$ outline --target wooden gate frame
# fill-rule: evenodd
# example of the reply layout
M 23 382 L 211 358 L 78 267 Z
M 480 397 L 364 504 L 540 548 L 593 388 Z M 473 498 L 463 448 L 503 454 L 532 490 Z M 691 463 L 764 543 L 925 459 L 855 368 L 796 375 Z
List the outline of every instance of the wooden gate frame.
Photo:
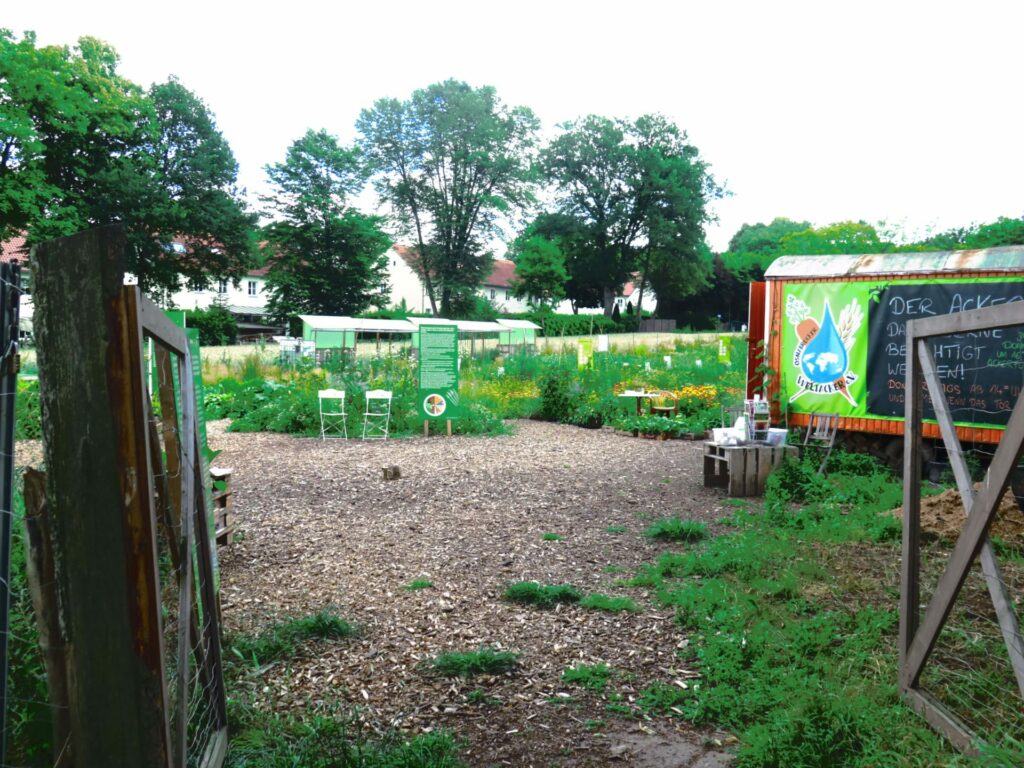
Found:
M 1018 619 L 1001 573 L 988 533 L 1012 472 L 1024 450 L 1024 396 L 1019 397 L 991 462 L 981 489 L 975 492 L 929 341 L 935 337 L 1024 324 L 1024 303 L 1019 302 L 984 309 L 907 321 L 907 359 L 905 397 L 904 491 L 899 643 L 899 688 L 905 700 L 931 724 L 961 750 L 971 751 L 976 737 L 963 722 L 919 686 L 921 674 L 976 558 L 980 561 L 1020 693 L 1024 699 L 1024 652 Z M 921 379 L 926 383 L 967 517 L 953 551 L 922 618 L 920 612 L 920 528 L 922 408 Z

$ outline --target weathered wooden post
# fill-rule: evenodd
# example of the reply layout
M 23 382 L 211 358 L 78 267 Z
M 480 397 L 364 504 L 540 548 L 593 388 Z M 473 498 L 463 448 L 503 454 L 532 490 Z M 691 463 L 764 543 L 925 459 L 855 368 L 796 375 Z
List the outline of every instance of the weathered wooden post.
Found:
M 70 720 L 75 766 L 108 768 L 169 765 L 169 740 L 162 661 L 150 461 L 145 419 L 140 326 L 129 295 L 122 291 L 125 241 L 120 227 L 103 227 L 38 246 L 33 262 L 35 317 L 49 508 L 54 526 L 54 547 L 64 624 L 68 637 Z

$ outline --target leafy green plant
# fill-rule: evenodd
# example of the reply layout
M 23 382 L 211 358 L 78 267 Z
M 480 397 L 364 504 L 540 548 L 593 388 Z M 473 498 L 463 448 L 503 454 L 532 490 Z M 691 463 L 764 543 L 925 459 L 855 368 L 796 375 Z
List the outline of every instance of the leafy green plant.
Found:
M 430 664 L 433 671 L 443 676 L 450 677 L 469 677 L 480 674 L 500 674 L 514 669 L 518 664 L 519 653 L 497 650 L 486 647 L 475 651 L 465 652 L 452 652 L 444 653 L 434 658 Z
M 609 526 L 605 529 L 607 533 L 618 534 L 626 532 L 626 527 L 624 526 L 612 525 L 614 526 Z
M 640 612 L 640 607 L 630 597 L 613 597 L 598 593 L 584 596 L 580 601 L 580 606 L 586 609 L 603 611 L 612 613 L 627 612 Z
M 613 673 L 613 669 L 603 662 L 593 665 L 581 664 L 566 669 L 562 675 L 562 681 L 569 684 L 574 684 L 603 693 Z
M 676 518 L 664 518 L 654 522 L 644 530 L 644 535 L 650 538 L 662 539 L 666 540 L 695 542 L 706 538 L 708 533 L 707 525 L 701 522 Z
M 433 587 L 433 583 L 427 578 L 419 578 L 414 580 L 405 586 L 405 589 L 409 591 L 416 591 Z
M 562 536 L 556 533 L 550 532 L 546 532 L 541 535 L 541 539 L 545 541 L 560 541 L 564 538 Z
M 579 601 L 581 596 L 578 590 L 570 584 L 552 585 L 543 585 L 537 582 L 527 581 L 509 584 L 504 593 L 504 598 L 511 602 L 527 604 L 545 608 L 551 607 L 558 603 L 574 603 Z

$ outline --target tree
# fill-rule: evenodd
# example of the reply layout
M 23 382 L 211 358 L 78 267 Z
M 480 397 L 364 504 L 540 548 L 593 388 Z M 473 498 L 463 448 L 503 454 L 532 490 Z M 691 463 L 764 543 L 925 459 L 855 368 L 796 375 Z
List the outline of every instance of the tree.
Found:
M 777 217 L 769 223 L 743 224 L 730 240 L 728 246 L 728 252 L 734 254 L 774 256 L 782 254 L 782 241 L 786 235 L 807 230 L 812 228 L 810 222 L 799 222 L 783 217 Z
M 31 243 L 69 234 L 99 224 L 123 222 L 129 243 L 127 268 L 137 276 L 143 289 L 171 291 L 177 288 L 179 273 L 195 286 L 215 277 L 239 277 L 248 267 L 255 219 L 246 212 L 234 186 L 237 168 L 232 154 L 203 103 L 175 80 L 146 92 L 117 73 L 118 55 L 112 47 L 94 38 L 81 37 L 74 51 L 64 47 L 37 48 L 31 32 L 18 42 L 9 31 L 0 31 L 0 233 L 5 237 L 24 229 Z M 170 246 L 174 239 L 183 240 L 190 246 L 183 255 Z
M 553 306 L 565 297 L 569 276 L 565 266 L 565 257 L 558 243 L 535 234 L 524 241 L 517 241 L 511 254 L 516 265 L 513 293 L 517 298 L 526 298 L 540 306 Z
M 238 326 L 235 317 L 223 306 L 215 304 L 204 310 L 191 310 L 187 312 L 187 325 L 198 329 L 199 335 L 199 341 L 202 346 L 213 346 L 234 344 L 237 340 Z
M 695 291 L 704 280 L 697 275 L 690 281 L 674 279 L 681 273 L 700 269 L 699 255 L 704 225 L 709 219 L 707 203 L 721 193 L 695 148 L 687 143 L 685 134 L 661 116 L 644 115 L 633 123 L 593 115 L 562 126 L 564 132 L 549 145 L 542 157 L 545 173 L 557 189 L 559 212 L 576 220 L 586 229 L 594 258 L 591 264 L 591 277 L 599 286 L 605 315 L 612 314 L 615 295 L 630 276 L 639 269 L 641 286 L 647 282 L 648 274 L 672 275 L 673 280 L 664 280 L 658 298 L 670 298 L 670 290 Z
M 360 145 L 380 196 L 394 210 L 401 232 L 415 239 L 419 255 L 419 269 L 434 313 L 448 315 L 454 305 L 470 301 L 491 263 L 482 246 L 484 239 L 500 232 L 500 218 L 532 201 L 533 163 L 539 121 L 527 107 L 505 108 L 492 87 L 472 88 L 464 82 L 449 80 L 414 92 L 409 100 L 380 99 L 369 109 L 363 110 L 357 122 Z
M 882 240 L 874 227 L 862 221 L 844 221 L 817 228 L 810 228 L 800 232 L 795 232 L 785 235 L 782 239 L 782 248 L 784 254 L 791 255 L 861 254 L 890 252 L 894 250 L 894 244 Z
M 309 131 L 289 147 L 284 162 L 266 166 L 266 171 L 275 190 L 263 200 L 268 206 L 268 214 L 279 217 L 265 232 L 272 253 L 267 281 L 269 295 L 268 309 L 275 320 L 284 321 L 300 313 L 332 315 L 356 314 L 375 304 L 383 304 L 387 294 L 387 250 L 392 243 L 382 230 L 383 221 L 380 217 L 363 215 L 347 206 L 347 197 L 361 188 L 364 180 L 356 151 L 340 147 L 336 138 L 325 131 Z
M 533 239 L 543 239 L 555 246 L 563 256 L 565 269 L 568 277 L 564 287 L 565 298 L 569 299 L 574 315 L 582 307 L 598 307 L 602 305 L 602 290 L 601 271 L 598 267 L 599 257 L 594 248 L 588 228 L 584 222 L 571 215 L 559 213 L 542 213 L 533 220 L 520 235 L 516 242 L 526 242 Z M 512 259 L 516 259 L 514 245 Z

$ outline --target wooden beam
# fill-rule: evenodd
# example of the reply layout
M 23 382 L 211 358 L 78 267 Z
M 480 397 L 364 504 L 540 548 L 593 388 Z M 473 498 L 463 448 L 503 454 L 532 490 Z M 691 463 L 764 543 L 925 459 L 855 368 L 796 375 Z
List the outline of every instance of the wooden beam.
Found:
M 975 737 L 968 727 L 951 713 L 939 702 L 926 692 L 918 689 L 911 689 L 903 693 L 904 699 L 913 709 L 923 716 L 934 729 L 944 736 L 958 749 L 966 754 L 976 756 L 978 752 L 973 745 Z
M 944 315 L 914 319 L 914 335 L 917 339 L 1000 328 L 1024 323 L 1024 302 L 1013 302 L 1002 305 Z M 910 328 L 908 323 L 907 334 L 908 344 L 910 340 Z
M 923 375 L 930 393 L 940 430 L 950 461 L 967 518 L 971 515 L 975 494 L 969 470 L 965 460 L 945 394 L 940 381 L 931 347 L 927 340 L 919 340 L 917 344 Z M 1019 690 L 1024 699 L 1024 647 L 1013 601 L 1009 593 L 990 540 L 986 534 L 980 554 L 980 560 L 985 581 L 995 609 Z
M 121 227 L 103 227 L 37 246 L 33 260 L 35 326 L 43 419 L 42 428 L 47 473 L 47 495 L 54 524 L 55 550 L 64 626 L 68 635 L 70 721 L 77 766 L 123 768 L 169 766 L 169 734 L 161 635 L 148 438 L 143 410 L 144 386 L 140 329 L 135 292 L 123 289 L 125 239 Z
M 179 355 L 184 355 L 187 351 L 187 338 L 183 330 L 172 322 L 162 310 L 147 297 L 142 295 L 139 300 L 141 322 L 146 336 L 151 337 L 169 350 Z
M 916 321 L 908 321 L 907 326 L 907 361 L 905 377 L 905 398 L 904 483 L 899 637 L 899 681 L 901 691 L 911 687 L 910 677 L 907 672 L 907 656 L 912 640 L 917 632 L 920 615 L 920 446 L 922 428 L 922 406 L 919 388 L 920 378 L 920 367 L 916 349 L 913 343 L 913 326 Z

